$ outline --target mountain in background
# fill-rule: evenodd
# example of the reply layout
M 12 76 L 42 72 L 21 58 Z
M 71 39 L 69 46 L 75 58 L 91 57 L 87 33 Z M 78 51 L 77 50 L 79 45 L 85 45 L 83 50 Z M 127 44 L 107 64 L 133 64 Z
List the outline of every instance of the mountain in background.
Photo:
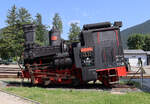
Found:
M 128 48 L 127 45 L 127 40 L 130 35 L 137 33 L 146 34 L 150 34 L 150 20 L 146 21 L 143 23 L 133 26 L 122 31 L 121 32 L 121 36 L 123 44 L 123 46 L 126 50 Z

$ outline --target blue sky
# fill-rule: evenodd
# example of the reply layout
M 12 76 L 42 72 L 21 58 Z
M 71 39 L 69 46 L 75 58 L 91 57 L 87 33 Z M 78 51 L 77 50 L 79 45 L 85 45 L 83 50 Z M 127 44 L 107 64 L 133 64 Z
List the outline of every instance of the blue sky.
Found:
M 63 23 L 63 31 L 64 31 L 62 35 L 63 38 L 67 39 L 69 30 L 69 24 L 72 22 L 79 22 L 81 29 L 84 23 L 85 24 L 94 23 L 108 21 L 112 22 L 117 20 L 123 22 L 123 26 L 121 30 L 125 29 L 129 27 L 143 22 L 149 19 L 150 19 L 150 0 L 1 0 L 0 5 L 0 28 L 6 26 L 5 20 L 6 20 L 7 11 L 11 8 L 11 6 L 15 4 L 18 8 L 23 7 L 27 9 L 32 15 L 33 18 L 35 18 L 36 13 L 41 13 L 42 15 L 43 20 L 43 24 L 48 25 L 46 26 L 51 25 L 53 16 L 55 12 L 59 13 L 62 19 Z

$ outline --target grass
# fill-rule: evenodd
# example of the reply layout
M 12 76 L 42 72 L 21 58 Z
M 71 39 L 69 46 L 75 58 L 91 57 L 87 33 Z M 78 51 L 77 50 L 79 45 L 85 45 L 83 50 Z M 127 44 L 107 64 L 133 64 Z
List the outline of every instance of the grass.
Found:
M 141 86 L 140 82 L 138 82 L 131 80 L 130 81 L 126 79 L 121 79 L 119 83 L 119 84 L 124 85 L 125 85 L 129 84 L 130 86 L 130 84 L 135 86 L 136 88 L 140 88 Z
M 94 91 L 82 91 L 70 90 L 58 89 L 50 90 L 42 88 L 34 87 L 29 88 L 27 87 L 7 87 L 9 88 L 4 88 L 3 90 L 14 93 L 21 96 L 34 100 L 35 100 L 41 103 L 42 104 L 150 104 L 150 93 L 138 92 L 133 92 L 121 95 L 118 95 L 110 94 L 110 92 Z

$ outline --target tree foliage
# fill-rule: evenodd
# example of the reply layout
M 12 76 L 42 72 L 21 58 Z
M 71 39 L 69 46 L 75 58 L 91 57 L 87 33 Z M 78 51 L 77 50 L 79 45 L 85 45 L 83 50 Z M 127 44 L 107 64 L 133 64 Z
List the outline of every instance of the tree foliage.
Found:
M 42 18 L 41 14 L 37 13 L 36 16 L 35 25 L 36 23 L 36 42 L 41 45 L 47 44 L 43 42 L 47 41 L 47 39 L 45 38 L 47 34 L 46 26 L 42 24 Z
M 144 42 L 144 36 L 141 34 L 136 34 L 129 36 L 129 37 L 127 41 L 128 43 L 127 44 L 130 50 L 131 49 L 142 49 L 145 43 Z
M 145 43 L 143 47 L 143 50 L 146 51 L 150 51 L 150 34 L 146 34 L 148 35 L 145 35 L 144 43 Z
M 23 24 L 31 23 L 31 17 L 27 10 L 24 8 L 17 9 L 15 5 L 9 10 L 8 9 L 7 21 L 6 19 L 7 27 L 4 28 L 3 31 L 1 35 L 0 44 L 0 53 L 1 57 L 6 59 L 9 58 L 17 56 L 19 56 L 23 50 L 23 46 L 24 40 L 23 35 L 23 31 L 21 27 L 22 23 Z
M 7 24 L 12 26 L 13 25 L 17 24 L 17 18 L 18 20 L 17 15 L 17 9 L 15 5 L 13 5 L 10 10 L 8 10 L 7 18 L 6 22 Z
M 28 13 L 28 11 L 24 8 L 20 8 L 18 12 L 18 22 L 22 25 L 23 24 L 27 24 L 31 23 L 32 18 L 30 13 Z
M 72 42 L 79 41 L 79 37 L 78 37 L 81 30 L 79 26 L 78 27 L 78 23 L 71 23 L 70 26 L 71 26 L 69 32 L 69 40 Z
M 58 13 L 55 13 L 55 14 L 53 18 L 53 23 L 52 21 L 53 26 L 57 29 L 62 33 L 63 31 L 63 26 L 61 18 Z
M 127 43 L 127 44 L 130 50 L 131 49 L 142 49 L 146 51 L 150 51 L 150 34 L 136 34 L 129 36 Z

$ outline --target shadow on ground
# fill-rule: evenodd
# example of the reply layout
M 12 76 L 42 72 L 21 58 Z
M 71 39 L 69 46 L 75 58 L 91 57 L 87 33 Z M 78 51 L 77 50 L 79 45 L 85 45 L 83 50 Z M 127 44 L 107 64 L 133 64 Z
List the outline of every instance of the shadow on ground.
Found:
M 82 89 L 110 89 L 113 87 L 111 86 L 107 87 L 101 84 L 84 84 L 76 86 L 69 85 L 63 84 L 50 84 L 46 86 L 40 84 L 36 85 L 33 85 L 29 82 L 23 82 L 23 83 L 16 81 L 4 81 L 2 82 L 7 83 L 7 86 L 14 87 L 12 86 L 17 87 L 21 87 L 19 86 L 28 87 L 33 87 L 37 86 L 35 87 L 49 88 L 67 88 Z

